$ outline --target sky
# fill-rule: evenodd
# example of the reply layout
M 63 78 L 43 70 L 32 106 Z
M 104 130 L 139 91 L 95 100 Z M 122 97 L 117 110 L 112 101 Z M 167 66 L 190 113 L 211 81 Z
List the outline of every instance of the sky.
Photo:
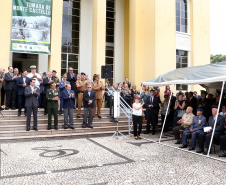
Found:
M 210 0 L 210 53 L 214 55 L 219 54 L 226 55 L 226 10 L 226 0 Z

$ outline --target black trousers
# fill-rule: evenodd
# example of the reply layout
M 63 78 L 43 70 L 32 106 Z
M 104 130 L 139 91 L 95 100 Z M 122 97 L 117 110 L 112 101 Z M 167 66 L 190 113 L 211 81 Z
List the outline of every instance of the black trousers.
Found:
M 33 128 L 36 129 L 37 129 L 37 117 L 38 107 L 36 106 L 28 106 L 27 108 L 26 106 L 27 112 L 27 122 L 26 120 L 27 129 L 30 129 L 31 113 L 33 109 L 33 125 L 34 123 Z
M 212 132 L 210 133 L 202 132 L 204 133 L 199 134 L 199 147 L 200 149 L 204 149 L 204 142 L 206 141 L 205 149 L 206 147 L 208 150 L 210 142 L 212 136 Z M 222 134 L 218 132 L 215 132 L 213 137 L 213 141 L 216 140 L 214 141 L 219 141 L 220 139 L 220 137 Z
M 7 90 L 6 93 L 6 107 L 8 107 L 15 108 L 17 106 L 15 106 L 16 92 L 15 90 Z
M 170 125 L 170 118 L 168 114 L 166 120 L 165 124 L 164 131 L 168 131 L 168 129 Z M 164 122 L 165 116 L 165 115 L 161 114 L 161 119 L 162 127 Z
M 177 126 L 173 128 L 173 133 L 176 140 L 179 140 L 180 138 L 179 130 L 184 130 L 184 126 L 183 128 L 180 124 L 180 126 Z
M 134 132 L 134 136 L 137 136 L 137 125 L 139 124 L 138 136 L 140 136 L 142 129 L 142 116 L 138 116 L 134 115 L 132 116 L 133 118 L 133 125 L 134 129 L 133 127 Z
M 152 133 L 155 134 L 156 125 L 158 124 L 158 111 L 150 109 L 151 110 L 147 110 L 147 132 L 148 134 L 150 131 L 150 124 L 152 125 L 153 129 L 152 128 Z
M 25 95 L 18 95 L 18 113 L 21 113 L 21 110 L 25 105 L 26 98 Z M 26 106 L 25 108 L 25 113 L 26 111 Z
M 46 94 L 43 94 L 43 101 L 44 113 L 48 114 L 47 113 L 47 105 Z
M 226 135 L 224 135 L 220 137 L 220 149 L 222 150 L 226 150 Z
M 1 105 L 4 105 L 5 97 L 5 93 L 4 86 L 2 86 L 1 91 Z

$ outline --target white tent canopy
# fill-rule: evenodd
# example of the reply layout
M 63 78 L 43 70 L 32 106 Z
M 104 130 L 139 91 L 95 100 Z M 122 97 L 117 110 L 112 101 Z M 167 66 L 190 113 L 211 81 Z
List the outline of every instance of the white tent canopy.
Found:
M 186 85 L 199 84 L 206 88 L 221 88 L 222 84 L 222 82 L 226 80 L 226 62 L 222 62 L 220 63 L 210 64 L 199 66 L 198 66 L 183 68 L 176 69 L 162 75 L 152 80 L 148 81 L 142 83 L 142 85 L 157 86 L 164 86 L 174 84 L 182 84 Z

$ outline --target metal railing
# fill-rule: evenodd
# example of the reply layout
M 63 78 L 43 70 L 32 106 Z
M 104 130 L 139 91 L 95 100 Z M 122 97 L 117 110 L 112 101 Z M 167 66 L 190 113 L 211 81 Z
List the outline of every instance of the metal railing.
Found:
M 125 115 L 128 119 L 129 134 L 129 136 L 133 125 L 131 125 L 132 115 L 133 110 L 129 105 L 123 98 L 120 94 L 120 108 Z M 112 88 L 111 90 L 106 87 L 106 89 L 109 91 L 104 91 L 109 95 L 114 97 L 114 95 L 115 89 Z

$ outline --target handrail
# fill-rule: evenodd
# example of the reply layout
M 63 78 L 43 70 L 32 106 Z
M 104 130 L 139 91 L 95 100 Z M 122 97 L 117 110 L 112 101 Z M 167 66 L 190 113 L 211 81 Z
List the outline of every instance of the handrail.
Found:
M 132 112 L 133 110 L 128 104 L 122 97 L 120 94 L 120 99 L 119 104 L 120 102 L 120 108 L 125 115 L 128 119 L 129 127 L 129 136 L 130 134 L 130 130 L 131 130 L 133 125 L 130 125 L 130 122 L 132 118 Z M 109 95 L 114 96 L 115 89 L 113 89 L 111 90 L 106 87 L 106 89 L 109 91 L 106 91 Z

